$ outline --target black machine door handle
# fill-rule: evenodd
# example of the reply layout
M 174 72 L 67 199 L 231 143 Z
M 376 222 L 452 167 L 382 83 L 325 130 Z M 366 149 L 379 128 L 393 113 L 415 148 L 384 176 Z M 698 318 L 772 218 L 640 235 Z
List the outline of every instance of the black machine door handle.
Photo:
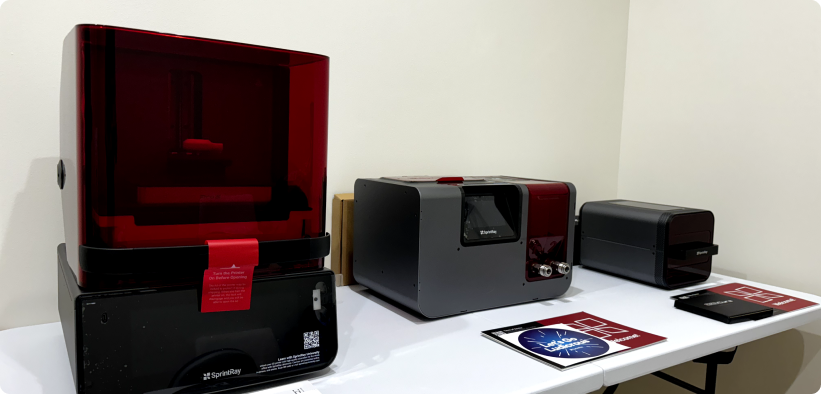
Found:
M 705 242 L 692 242 L 689 243 L 671 246 L 669 250 L 665 253 L 667 257 L 677 260 L 687 260 L 699 257 L 718 255 L 718 245 Z

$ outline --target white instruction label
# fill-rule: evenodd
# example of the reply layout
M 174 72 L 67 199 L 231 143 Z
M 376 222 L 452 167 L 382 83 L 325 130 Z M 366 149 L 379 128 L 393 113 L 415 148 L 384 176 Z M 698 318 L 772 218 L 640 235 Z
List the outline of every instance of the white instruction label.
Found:
M 255 393 L 260 394 L 322 394 L 308 381 L 299 382 L 277 387 L 264 390 Z
M 260 365 L 258 373 L 262 373 L 286 369 L 299 366 L 316 363 L 320 361 L 320 352 L 318 351 L 311 352 L 279 358 L 276 362 Z

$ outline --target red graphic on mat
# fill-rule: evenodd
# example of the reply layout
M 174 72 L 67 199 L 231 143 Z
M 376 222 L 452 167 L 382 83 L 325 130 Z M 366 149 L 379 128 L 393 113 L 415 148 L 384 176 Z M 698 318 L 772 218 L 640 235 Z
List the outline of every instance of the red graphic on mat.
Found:
M 736 296 L 741 297 L 746 300 L 759 302 L 760 303 L 767 303 L 775 299 L 779 298 L 783 298 L 785 296 L 765 292 L 765 291 L 758 289 L 752 288 L 748 286 L 742 286 L 744 287 L 739 287 L 734 290 L 725 292 L 726 295 L 732 295 Z
M 259 248 L 257 239 L 240 239 L 238 240 L 211 240 L 207 241 L 209 249 L 209 269 L 205 270 L 203 280 L 202 303 L 201 312 L 215 312 L 245 310 L 250 309 L 251 295 L 254 268 L 259 264 Z
M 558 324 L 565 324 L 572 328 L 593 336 L 615 342 L 633 349 L 657 343 L 666 340 L 666 338 L 653 334 L 631 328 L 584 312 L 572 314 L 538 321 L 537 323 L 547 326 Z
M 778 293 L 738 283 L 729 284 L 707 289 L 706 290 L 711 292 L 728 296 L 733 298 L 771 307 L 786 312 L 793 311 L 815 305 L 816 303 L 796 297 Z
M 606 323 L 592 318 L 586 318 L 577 320 L 572 323 L 566 324 L 570 327 L 587 334 L 602 339 L 608 339 L 613 335 L 627 332 L 627 330 L 614 327 L 612 327 Z

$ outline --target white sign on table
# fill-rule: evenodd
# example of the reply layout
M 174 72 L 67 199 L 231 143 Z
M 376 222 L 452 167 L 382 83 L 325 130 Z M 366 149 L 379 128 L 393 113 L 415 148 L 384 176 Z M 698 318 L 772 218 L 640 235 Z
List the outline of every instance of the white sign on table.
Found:
M 294 383 L 264 390 L 257 392 L 257 394 L 322 394 L 308 381 L 302 381 L 300 382 Z

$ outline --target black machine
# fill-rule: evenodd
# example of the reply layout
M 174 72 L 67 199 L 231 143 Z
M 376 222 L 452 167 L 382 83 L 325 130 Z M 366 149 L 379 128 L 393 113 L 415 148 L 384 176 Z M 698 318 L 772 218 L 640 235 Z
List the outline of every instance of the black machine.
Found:
M 122 290 L 89 291 L 80 288 L 66 258 L 65 245 L 61 244 L 58 251 L 59 265 L 59 312 L 78 393 L 150 393 L 173 387 L 164 393 L 190 393 L 262 385 L 277 379 L 317 371 L 328 367 L 337 355 L 337 339 L 335 285 L 333 273 L 327 270 L 291 274 L 254 279 L 252 291 L 252 307 L 248 310 L 208 313 L 200 312 L 201 284 L 152 288 L 147 287 Z
M 498 176 L 480 177 L 423 177 L 357 179 L 355 186 L 354 245 L 353 275 L 357 281 L 427 317 L 433 318 L 561 296 L 570 287 L 572 272 L 575 200 L 575 187 L 570 183 Z
M 581 207 L 579 220 L 580 234 L 579 262 L 587 267 L 636 280 L 663 288 L 673 289 L 704 281 L 709 277 L 711 272 L 712 256 L 718 254 L 718 245 L 713 244 L 714 226 L 714 216 L 711 211 L 625 200 L 587 202 Z
M 674 297 L 675 301 L 674 306 L 679 309 L 728 324 L 732 324 L 752 320 L 757 320 L 773 316 L 775 311 L 772 307 L 752 302 L 748 302 L 744 300 L 735 299 L 726 295 L 705 290 Z
M 335 283 L 332 271 L 323 269 L 323 258 L 330 253 L 330 239 L 324 230 L 327 150 L 328 60 L 326 56 L 228 42 L 99 25 L 79 25 L 64 39 L 61 87 L 61 159 L 56 168 L 61 191 L 66 242 L 58 247 L 59 311 L 77 394 L 200 393 L 263 385 L 279 379 L 327 368 L 338 352 Z

